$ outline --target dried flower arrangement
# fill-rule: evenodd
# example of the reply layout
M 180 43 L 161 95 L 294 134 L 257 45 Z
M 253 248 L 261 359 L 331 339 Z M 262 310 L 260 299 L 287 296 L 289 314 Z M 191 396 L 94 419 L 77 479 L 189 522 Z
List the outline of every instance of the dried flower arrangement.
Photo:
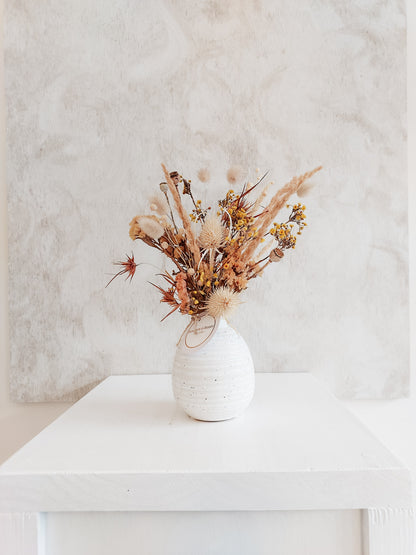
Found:
M 155 285 L 162 295 L 161 302 L 167 303 L 172 308 L 165 318 L 177 310 L 184 314 L 195 316 L 210 315 L 216 318 L 229 315 L 240 302 L 240 293 L 247 288 L 249 281 L 261 275 L 269 264 L 281 261 L 286 250 L 295 248 L 297 237 L 305 227 L 305 206 L 301 203 L 287 204 L 290 197 L 296 193 L 301 198 L 312 187 L 308 181 L 322 166 L 294 178 L 276 192 L 267 205 L 263 206 L 271 182 L 264 187 L 257 198 L 253 197 L 258 186 L 265 180 L 266 173 L 253 184 L 245 183 L 239 194 L 230 189 L 218 203 L 217 211 L 211 212 L 211 207 L 203 208 L 201 201 L 194 198 L 191 183 L 176 172 L 169 172 L 162 163 L 165 180 L 159 186 L 162 194 L 155 194 L 150 200 L 150 208 L 153 214 L 135 216 L 130 223 L 130 236 L 132 240 L 139 240 L 158 250 L 170 259 L 175 267 L 172 271 L 161 274 L 166 282 L 165 288 Z M 125 261 L 116 263 L 123 268 L 111 279 L 121 275 L 133 279 L 137 265 L 133 255 Z M 234 186 L 244 176 L 240 168 L 230 168 L 226 176 L 229 183 Z M 283 207 L 291 209 L 286 221 L 279 223 L 274 220 Z M 199 179 L 203 184 L 209 180 L 209 170 L 203 169 L 198 172 Z M 188 196 L 192 206 L 191 213 L 186 210 L 184 200 Z

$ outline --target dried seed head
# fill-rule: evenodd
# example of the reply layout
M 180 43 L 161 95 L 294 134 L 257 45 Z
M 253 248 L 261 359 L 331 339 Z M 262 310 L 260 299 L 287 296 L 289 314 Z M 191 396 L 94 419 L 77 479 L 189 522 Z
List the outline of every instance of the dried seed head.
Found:
M 232 185 L 234 185 L 238 183 L 243 180 L 245 175 L 245 171 L 239 166 L 231 166 L 227 172 L 227 178 L 228 182 Z
M 175 185 L 176 186 L 177 186 L 179 182 L 181 177 L 177 171 L 170 172 L 170 177 Z
M 210 173 L 208 169 L 207 168 L 203 168 L 199 170 L 197 176 L 200 181 L 204 183 L 209 181 L 210 177 Z
M 237 293 L 228 287 L 219 287 L 210 294 L 206 303 L 208 314 L 216 318 L 229 316 L 237 307 L 241 303 L 238 292 Z
M 167 193 L 168 191 L 168 187 L 167 183 L 163 182 L 162 181 L 159 186 L 162 193 Z
M 272 250 L 269 256 L 270 261 L 273 262 L 278 262 L 284 257 L 284 253 L 281 249 L 277 248 L 276 248 Z
M 215 249 L 220 247 L 223 243 L 227 234 L 227 230 L 222 224 L 218 217 L 212 215 L 207 218 L 203 224 L 199 238 L 199 242 L 203 249 Z

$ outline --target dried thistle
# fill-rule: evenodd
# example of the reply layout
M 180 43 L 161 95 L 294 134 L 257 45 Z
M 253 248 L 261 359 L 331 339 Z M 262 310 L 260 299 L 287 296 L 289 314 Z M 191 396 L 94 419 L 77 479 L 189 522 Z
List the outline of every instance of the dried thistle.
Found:
M 206 306 L 208 314 L 216 318 L 229 316 L 238 306 L 241 302 L 239 294 L 228 287 L 217 287 L 210 295 L 206 302 Z
M 223 243 L 225 238 L 227 235 L 227 230 L 222 224 L 218 217 L 212 215 L 207 218 L 202 226 L 201 232 L 198 239 L 199 243 L 203 249 L 219 249 Z

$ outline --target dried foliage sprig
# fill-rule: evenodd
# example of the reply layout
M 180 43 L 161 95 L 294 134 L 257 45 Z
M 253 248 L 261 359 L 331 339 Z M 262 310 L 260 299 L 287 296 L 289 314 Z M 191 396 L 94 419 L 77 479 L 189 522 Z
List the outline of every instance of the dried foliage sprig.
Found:
M 211 315 L 215 317 L 226 316 L 241 303 L 240 293 L 246 289 L 250 280 L 262 275 L 266 267 L 283 259 L 286 251 L 296 247 L 297 239 L 306 226 L 305 205 L 299 203 L 292 205 L 288 204 L 289 197 L 298 192 L 299 197 L 308 193 L 311 188 L 308 180 L 320 170 L 321 166 L 292 179 L 276 192 L 266 206 L 263 206 L 269 188 L 274 182 L 268 183 L 254 199 L 257 189 L 266 177 L 266 173 L 254 183 L 244 183 L 240 192 L 236 193 L 233 189 L 228 190 L 224 198 L 218 201 L 217 213 L 208 216 L 209 207 L 202 207 L 202 201 L 194 199 L 191 181 L 183 178 L 178 172 L 169 172 L 162 163 L 165 181 L 159 184 L 165 198 L 153 194 L 150 207 L 154 214 L 135 216 L 130 223 L 130 237 L 134 240 L 139 240 L 163 253 L 174 264 L 174 268 L 161 275 L 166 282 L 165 287 L 153 284 L 162 295 L 161 302 L 167 303 L 172 308 L 165 318 L 176 311 L 193 316 Z M 109 283 L 118 276 L 125 275 L 131 280 L 135 274 L 137 265 L 133 255 L 124 262 L 116 263 L 123 267 Z M 227 180 L 234 186 L 244 175 L 243 169 L 234 167 L 227 172 Z M 274 221 L 284 207 L 291 210 L 284 221 Z M 197 173 L 202 184 L 209 179 L 209 171 L 205 169 Z M 186 209 L 186 202 L 192 206 Z

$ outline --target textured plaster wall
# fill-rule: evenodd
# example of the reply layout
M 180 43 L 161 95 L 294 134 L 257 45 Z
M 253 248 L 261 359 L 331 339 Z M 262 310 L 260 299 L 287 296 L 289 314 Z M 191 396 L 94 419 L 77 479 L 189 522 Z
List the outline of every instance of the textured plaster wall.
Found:
M 246 302 L 233 320 L 250 345 L 258 371 L 310 370 L 328 382 L 337 395 L 345 397 L 396 397 L 408 392 L 407 200 L 405 142 L 405 18 L 403 2 L 360 1 L 200 2 L 57 1 L 9 0 L 6 4 L 6 78 L 8 137 L 11 375 L 11 396 L 16 400 L 74 399 L 110 373 L 169 372 L 176 340 L 186 322 L 180 316 L 159 324 L 163 311 L 156 292 L 147 283 L 163 262 L 129 240 L 126 227 L 132 215 L 144 211 L 149 190 L 160 181 L 159 161 L 191 178 L 201 165 L 209 166 L 215 179 L 206 187 L 200 186 L 200 197 L 212 203 L 224 188 L 224 173 L 231 162 L 269 170 L 277 184 L 320 163 L 326 166 L 308 203 L 309 227 L 295 253 L 247 291 Z M 137 258 L 157 266 L 141 266 L 132 285 L 119 282 L 104 290 L 111 263 L 133 248 Z

